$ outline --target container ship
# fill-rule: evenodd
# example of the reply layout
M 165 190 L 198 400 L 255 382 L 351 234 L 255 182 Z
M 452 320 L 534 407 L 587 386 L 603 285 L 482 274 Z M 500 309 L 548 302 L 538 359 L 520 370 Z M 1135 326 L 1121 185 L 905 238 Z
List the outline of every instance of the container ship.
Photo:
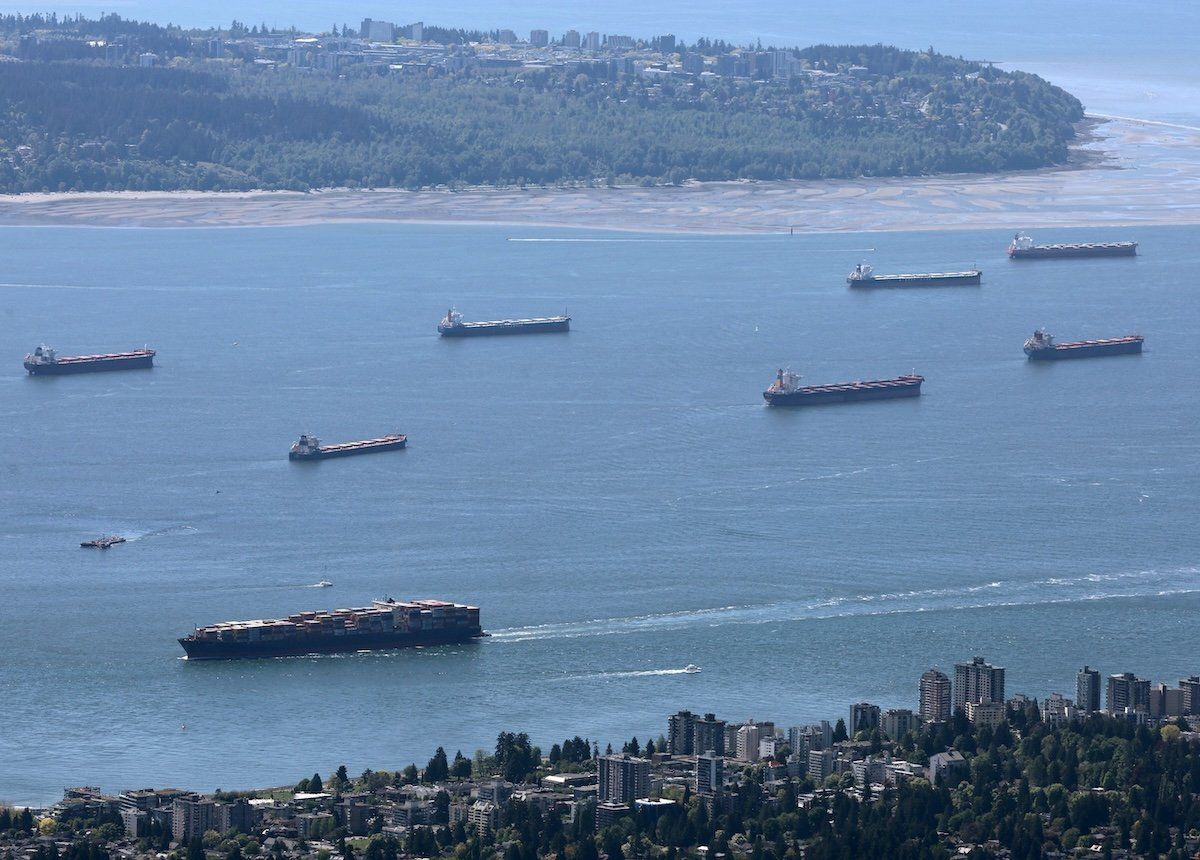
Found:
M 452 308 L 438 324 L 438 332 L 445 337 L 464 337 L 498 335 L 555 332 L 569 332 L 570 316 L 560 316 L 541 318 L 466 322 L 461 313 Z
M 34 352 L 25 356 L 24 367 L 31 375 L 57 375 L 147 368 L 151 368 L 156 351 L 148 348 L 119 353 L 75 356 L 59 356 L 53 348 L 42 345 L 36 348 Z
M 981 271 L 976 269 L 958 272 L 908 274 L 875 274 L 871 265 L 863 263 L 856 266 L 847 277 L 847 284 L 853 287 L 872 287 L 883 288 L 966 285 L 979 285 L 981 281 Z
M 799 385 L 800 376 L 788 369 L 779 369 L 776 380 L 762 395 L 769 405 L 810 405 L 919 396 L 924 377 L 914 374 L 888 379 L 806 386 Z
M 1127 256 L 1137 256 L 1137 242 L 1129 241 L 1102 243 L 1085 243 L 1036 245 L 1028 235 L 1017 233 L 1008 247 L 1008 256 L 1012 259 L 1034 259 Z
M 303 433 L 289 451 L 289 460 L 317 460 L 405 448 L 407 436 L 402 434 L 391 434 L 379 438 L 326 445 L 322 445 L 320 438 Z
M 1042 329 L 1038 329 L 1024 344 L 1024 351 L 1030 360 L 1053 360 L 1127 354 L 1141 354 L 1144 338 L 1138 334 L 1115 338 L 1056 343 L 1053 336 Z
M 480 625 L 479 608 L 438 600 L 418 600 L 401 602 L 388 598 L 373 601 L 371 607 L 325 611 L 309 611 L 293 614 L 284 619 L 233 621 L 197 628 L 192 634 L 178 640 L 190 660 L 240 659 L 383 650 L 464 642 L 485 636 Z

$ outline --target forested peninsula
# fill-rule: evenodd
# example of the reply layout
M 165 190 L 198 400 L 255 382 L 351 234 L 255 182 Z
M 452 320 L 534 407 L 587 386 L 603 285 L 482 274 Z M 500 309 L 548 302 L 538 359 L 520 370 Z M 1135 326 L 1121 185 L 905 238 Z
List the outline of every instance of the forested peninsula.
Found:
M 1025 170 L 1063 164 L 1084 109 L 1075 97 L 1034 75 L 937 53 L 874 45 L 776 49 L 701 40 L 694 44 L 615 37 L 589 51 L 560 41 L 537 46 L 517 40 L 512 32 L 472 33 L 427 27 L 381 45 L 336 24 L 326 35 L 233 26 L 217 31 L 188 31 L 105 16 L 100 19 L 0 15 L 0 193 L 154 190 L 308 190 L 324 188 L 434 188 L 678 184 L 688 181 L 823 179 Z

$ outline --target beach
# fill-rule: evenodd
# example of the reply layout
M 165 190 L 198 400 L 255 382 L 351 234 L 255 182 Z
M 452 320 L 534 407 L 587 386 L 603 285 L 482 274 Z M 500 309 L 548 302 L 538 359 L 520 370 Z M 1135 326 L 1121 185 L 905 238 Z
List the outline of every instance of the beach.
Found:
M 193 227 L 277 226 L 362 222 L 479 223 L 659 232 L 746 234 L 977 229 L 1034 229 L 1075 226 L 1126 226 L 1200 223 L 1200 128 L 1124 118 L 1092 117 L 1065 167 L 1024 172 L 824 181 L 690 183 L 671 187 L 525 188 L 415 191 L 342 189 L 313 192 L 137 192 L 0 195 L 0 226 Z

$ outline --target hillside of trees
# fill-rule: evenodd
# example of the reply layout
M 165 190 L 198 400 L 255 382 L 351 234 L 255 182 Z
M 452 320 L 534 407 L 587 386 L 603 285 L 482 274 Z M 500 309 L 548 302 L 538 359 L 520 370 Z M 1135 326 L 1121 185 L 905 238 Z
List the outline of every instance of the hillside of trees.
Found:
M 1031 74 L 1008 72 L 935 54 L 882 47 L 815 47 L 798 53 L 818 74 L 755 82 L 723 77 L 647 80 L 635 75 L 567 74 L 553 68 L 484 75 L 477 70 L 392 72 L 360 68 L 339 77 L 291 67 L 196 60 L 158 67 L 115 66 L 81 59 L 0 63 L 0 192 L 202 189 L 219 190 L 591 184 L 657 184 L 699 180 L 843 178 L 1030 169 L 1063 163 L 1083 109 L 1077 99 Z

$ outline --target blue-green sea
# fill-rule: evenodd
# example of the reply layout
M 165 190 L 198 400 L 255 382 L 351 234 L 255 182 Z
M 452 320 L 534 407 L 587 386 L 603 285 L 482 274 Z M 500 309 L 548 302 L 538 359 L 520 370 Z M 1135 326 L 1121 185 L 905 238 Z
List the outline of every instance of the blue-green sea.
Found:
M 544 747 L 576 733 L 606 742 L 658 734 L 679 707 L 790 723 L 842 716 L 852 701 L 913 707 L 920 672 L 978 654 L 1009 668 L 1009 692 L 1072 694 L 1082 664 L 1169 681 L 1200 671 L 1196 618 L 1200 605 L 1200 398 L 1195 379 L 1200 308 L 1189 272 L 1200 270 L 1200 228 L 1042 230 L 1040 241 L 1137 238 L 1138 258 L 1010 263 L 1005 230 L 749 237 L 659 236 L 485 226 L 341 225 L 250 229 L 1 229 L 0 329 L 0 800 L 47 803 L 69 784 L 230 788 L 289 782 L 345 763 L 353 771 L 424 763 L 437 745 L 469 754 L 504 729 L 528 731 Z M 383 596 L 439 596 L 479 604 L 491 638 L 468 646 L 379 654 L 225 663 L 187 663 L 175 639 L 197 624 L 361 604 Z M 818 383 L 922 372 L 927 380 L 922 398 L 793 411 L 766 408 L 760 393 L 783 365 Z M 20 358 L 43 340 L 69 354 L 151 345 L 160 351 L 154 370 L 60 378 L 26 377 Z M 1020 344 L 1039 325 L 1065 339 L 1143 333 L 1144 355 L 1039 366 L 1025 361 Z M 451 303 L 472 319 L 570 312 L 569 335 L 440 341 L 434 325 Z M 865 293 L 846 289 L 844 275 L 861 259 L 889 272 L 982 267 L 983 286 Z M 336 441 L 405 431 L 408 450 L 313 464 L 288 463 L 287 448 L 301 431 Z M 79 549 L 79 541 L 115 532 L 130 541 L 105 552 Z

